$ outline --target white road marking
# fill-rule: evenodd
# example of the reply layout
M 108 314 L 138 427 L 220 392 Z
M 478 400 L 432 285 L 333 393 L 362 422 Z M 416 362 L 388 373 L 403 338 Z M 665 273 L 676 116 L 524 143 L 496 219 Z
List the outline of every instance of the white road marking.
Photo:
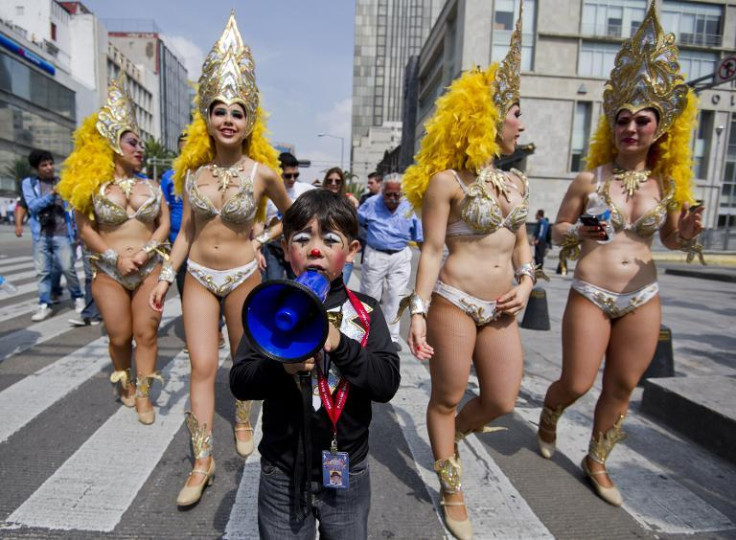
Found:
M 462 481 L 465 498 L 476 538 L 553 538 L 551 534 L 491 457 L 481 442 L 474 435 L 466 438 L 459 446 L 464 472 Z M 401 355 L 402 382 L 399 390 L 391 402 L 415 461 L 420 475 L 434 504 L 439 519 L 442 511 L 439 501 L 438 481 L 433 469 L 433 457 L 426 428 L 426 406 L 429 396 L 429 373 L 411 354 L 405 353 Z M 408 352 L 408 346 L 404 343 L 404 350 Z
M 163 373 L 166 383 L 159 396 L 152 394 L 157 411 L 156 422 L 150 426 L 139 424 L 134 410 L 122 407 L 91 437 L 7 519 L 8 523 L 57 530 L 82 530 L 104 532 L 113 531 L 159 462 L 170 442 L 183 423 L 185 406 L 188 402 L 190 364 L 188 356 L 182 352 L 169 363 Z M 219 352 L 220 366 L 228 356 L 227 348 Z
M 659 466 L 627 446 L 624 442 L 618 444 L 607 461 L 607 468 L 624 498 L 624 509 L 646 528 L 659 534 L 690 534 L 735 529 L 735 525 L 724 515 L 675 480 L 671 472 Z M 561 418 L 558 425 L 557 449 L 574 463 L 579 464 L 587 452 L 592 429 L 592 418 L 579 412 L 574 404 Z M 546 392 L 548 381 L 533 377 L 524 377 L 522 387 L 542 398 Z M 536 426 L 541 408 L 517 408 L 515 412 Z M 627 425 L 646 428 L 643 422 L 631 413 L 624 424 L 624 431 Z M 598 398 L 589 394 L 586 398 Z M 593 412 L 592 406 L 588 411 Z
M 230 515 L 223 538 L 229 540 L 259 540 L 258 525 L 258 499 L 260 475 L 260 455 L 257 446 L 245 462 L 243 472 L 234 503 L 231 509 Z M 262 438 L 262 406 L 254 427 L 253 440 L 259 442 Z

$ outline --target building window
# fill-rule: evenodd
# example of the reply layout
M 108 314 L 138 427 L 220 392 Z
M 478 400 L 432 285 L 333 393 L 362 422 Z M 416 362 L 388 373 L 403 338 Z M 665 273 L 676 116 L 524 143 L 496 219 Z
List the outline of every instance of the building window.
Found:
M 702 110 L 699 114 L 696 136 L 693 139 L 693 170 L 696 179 L 708 179 L 708 164 L 710 152 L 710 147 L 709 143 L 712 138 L 714 118 L 714 111 Z
M 56 41 L 57 39 L 57 27 L 55 23 L 51 22 L 50 25 L 50 33 L 52 41 Z
M 609 43 L 583 42 L 580 53 L 578 69 L 578 75 L 603 78 L 607 78 L 614 66 L 616 56 L 621 47 L 617 44 Z
M 585 35 L 593 35 L 620 38 L 627 38 L 633 35 L 640 25 L 645 14 L 646 2 L 642 0 L 585 0 L 583 6 L 583 12 L 581 33 Z
M 587 153 L 588 149 L 588 143 L 590 136 L 590 125 L 592 106 L 592 102 L 576 102 L 573 124 L 571 147 L 571 154 L 570 171 L 574 172 L 578 172 L 584 169 L 584 165 L 583 160 Z
M 24 14 L 24 6 L 20 5 L 15 6 L 15 10 L 16 16 L 23 16 Z
M 720 206 L 718 222 L 718 227 L 727 225 L 732 226 L 736 225 L 736 114 L 732 114 L 730 124 L 727 149 L 725 159 L 725 168 L 719 206 Z
M 710 75 L 714 73 L 716 68 L 716 64 L 718 61 L 718 53 L 684 50 L 680 49 L 678 59 L 680 66 L 680 70 L 684 75 L 687 80 L 691 80 L 699 78 L 706 75 Z
M 720 46 L 722 42 L 722 30 L 723 8 L 717 5 L 691 2 L 663 1 L 660 18 L 663 26 L 667 31 L 676 33 L 678 43 L 705 46 Z
M 519 14 L 520 0 L 496 0 L 494 8 L 493 20 L 492 57 L 493 62 L 502 60 L 507 54 L 515 22 Z M 533 71 L 534 38 L 535 34 L 535 20 L 536 0 L 527 0 L 524 5 L 522 28 L 522 71 Z

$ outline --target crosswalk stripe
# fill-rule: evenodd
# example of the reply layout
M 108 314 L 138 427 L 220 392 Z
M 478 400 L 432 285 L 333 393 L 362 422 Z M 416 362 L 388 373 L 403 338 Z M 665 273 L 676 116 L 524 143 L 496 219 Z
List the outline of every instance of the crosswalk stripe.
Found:
M 690 534 L 734 529 L 735 525 L 724 515 L 674 479 L 672 474 L 630 448 L 624 443 L 619 443 L 605 465 L 624 496 L 624 509 L 647 529 L 664 534 Z M 575 464 L 580 463 L 586 453 L 592 428 L 592 419 L 577 411 L 574 406 L 561 417 L 558 427 L 557 449 Z M 547 382 L 535 377 L 525 377 L 521 386 L 542 398 L 546 392 Z M 537 425 L 541 408 L 517 408 L 516 412 L 526 420 Z M 644 428 L 644 424 L 633 414 L 627 418 L 627 423 L 632 430 L 638 427 Z M 587 402 L 598 397 L 589 395 Z
M 190 364 L 188 356 L 182 351 L 162 370 L 166 383 L 158 398 L 154 397 L 157 410 L 156 422 L 150 426 L 139 424 L 134 410 L 122 407 L 104 424 L 7 519 L 8 523 L 55 530 L 79 530 L 105 532 L 113 531 L 159 462 L 174 436 L 181 427 L 188 398 Z M 219 366 L 229 356 L 226 348 L 219 351 Z
M 0 298 L 0 300 L 21 296 L 29 293 L 30 292 L 38 292 L 38 284 L 35 280 L 32 282 L 20 285 L 16 285 L 17 289 L 14 293 L 4 293 Z M 32 278 L 36 276 L 35 270 L 16 274 L 3 275 L 11 283 L 20 281 L 25 279 Z M 83 267 L 80 262 L 74 266 L 78 273 L 83 272 Z M 80 287 L 83 282 L 80 280 Z
M 5 266 L 13 264 L 29 262 L 33 263 L 33 256 L 8 257 L 0 256 L 0 271 Z
M 260 454 L 256 445 L 254 451 L 245 462 L 243 472 L 234 503 L 231 509 L 229 519 L 225 531 L 224 539 L 231 540 L 258 540 L 259 536 L 257 525 L 259 484 L 260 478 Z M 253 439 L 257 444 L 262 438 L 262 406 L 259 411 L 257 421 L 254 427 Z
M 38 305 L 38 301 L 37 297 L 32 299 L 14 303 L 7 306 L 0 310 L 0 323 L 18 317 L 24 316 L 34 311 Z M 0 299 L 2 299 L 1 295 Z
M 0 264 L 0 275 L 2 275 L 8 279 L 10 278 L 11 272 L 15 272 L 21 270 L 31 270 L 35 267 L 33 261 L 25 263 L 19 263 L 7 265 Z
M 469 436 L 460 444 L 460 453 L 467 456 L 463 461 L 463 491 L 476 538 L 553 538 L 551 534 L 498 466 L 477 437 Z M 425 416 L 430 384 L 428 371 L 410 354 L 404 352 L 401 356 L 402 381 L 400 389 L 391 402 L 417 466 L 420 475 L 434 504 L 438 517 L 442 511 L 439 502 L 438 481 L 432 467 L 434 461 L 426 428 Z M 404 350 L 409 350 L 405 343 Z
M 13 415 L 0 415 L 0 444 L 56 402 L 76 389 L 89 379 L 111 364 L 108 349 L 108 337 L 102 337 L 28 376 L 0 392 L 0 410 L 15 411 Z M 179 302 L 172 302 L 167 305 L 162 325 L 180 315 L 181 309 Z M 17 407 L 20 402 L 23 407 Z

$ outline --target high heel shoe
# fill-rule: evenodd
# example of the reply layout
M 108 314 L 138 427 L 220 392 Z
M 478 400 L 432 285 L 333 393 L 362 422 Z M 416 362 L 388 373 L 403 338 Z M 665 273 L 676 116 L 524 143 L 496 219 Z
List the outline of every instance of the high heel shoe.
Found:
M 210 465 L 206 471 L 199 469 L 194 469 L 188 474 L 187 481 L 193 474 L 199 474 L 205 477 L 201 483 L 194 486 L 189 486 L 186 483 L 179 493 L 176 501 L 178 506 L 190 506 L 198 502 L 201 498 L 204 489 L 212 484 L 214 480 L 215 468 L 215 463 L 213 458 L 211 458 L 212 444 L 212 434 L 207 432 L 207 428 L 206 424 L 201 426 L 192 412 L 186 411 L 186 424 L 190 434 L 192 444 L 192 448 L 195 460 L 210 457 Z
M 552 409 L 544 405 L 540 415 L 539 424 L 537 435 L 537 441 L 540 453 L 545 459 L 551 459 L 556 450 L 556 442 L 547 442 L 542 439 L 540 435 L 542 431 L 546 433 L 556 435 L 556 426 L 565 408 L 561 404 Z M 552 426 L 551 428 L 543 425 Z
M 234 433 L 237 453 L 242 457 L 247 458 L 254 450 L 254 442 L 253 435 L 254 431 L 250 423 L 250 416 L 252 401 L 244 401 L 236 400 L 236 409 Z M 249 431 L 252 435 L 249 439 L 244 441 L 237 438 L 237 432 Z
M 443 515 L 446 527 L 451 534 L 459 540 L 466 540 L 471 539 L 473 535 L 472 526 L 469 517 L 464 520 L 457 520 L 452 518 L 447 511 L 447 507 L 454 507 L 465 506 L 464 502 L 456 501 L 446 501 L 446 495 L 457 494 L 461 492 L 461 488 L 462 466 L 457 456 L 452 456 L 446 459 L 438 460 L 434 463 L 434 469 L 438 476 L 441 488 L 441 499 L 440 503 L 443 508 Z
M 616 443 L 626 438 L 626 434 L 622 431 L 622 424 L 624 419 L 624 415 L 620 415 L 618 420 L 611 429 L 604 433 L 600 432 L 597 437 L 593 436 L 590 442 L 588 455 L 583 460 L 581 464 L 581 468 L 593 487 L 598 496 L 611 505 L 618 507 L 622 505 L 623 501 L 622 495 L 616 486 L 606 487 L 600 484 L 595 476 L 607 475 L 606 469 L 595 471 L 591 470 L 587 461 L 588 458 L 597 463 L 604 465 L 606 460 Z
M 164 380 L 160 372 L 155 372 L 151 374 L 143 376 L 138 376 L 136 382 L 136 391 L 135 400 L 144 399 L 148 400 L 150 391 L 150 387 L 153 380 L 157 380 L 163 384 Z M 139 422 L 145 425 L 153 424 L 155 420 L 155 410 L 152 406 L 151 410 L 145 411 L 137 410 L 138 418 Z
M 129 396 L 125 392 L 128 387 L 132 385 L 132 381 L 130 377 L 129 370 L 124 370 L 115 371 L 110 375 L 110 380 L 113 385 L 113 394 L 122 402 L 124 406 L 131 408 L 135 406 L 135 395 Z

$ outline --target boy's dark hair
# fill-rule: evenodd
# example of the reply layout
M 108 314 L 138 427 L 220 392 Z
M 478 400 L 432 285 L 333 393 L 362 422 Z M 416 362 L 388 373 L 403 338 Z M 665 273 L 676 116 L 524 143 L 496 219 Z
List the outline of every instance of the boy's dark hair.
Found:
M 383 180 L 383 175 L 378 172 L 375 171 L 368 174 L 368 179 L 375 178 L 378 180 L 376 181 L 382 182 Z
M 54 160 L 53 156 L 48 150 L 33 149 L 28 157 L 28 161 L 31 167 L 37 169 L 40 164 L 45 161 L 51 161 L 53 164 Z
M 296 157 L 292 154 L 288 152 L 282 152 L 279 157 L 280 164 L 282 168 L 287 167 L 298 167 L 299 163 Z
M 351 240 L 357 238 L 359 227 L 356 210 L 346 197 L 321 189 L 316 189 L 305 192 L 298 197 L 284 215 L 283 224 L 283 231 L 287 242 L 294 233 L 304 228 L 312 219 L 316 218 L 322 230 L 331 230 L 341 232 Z

